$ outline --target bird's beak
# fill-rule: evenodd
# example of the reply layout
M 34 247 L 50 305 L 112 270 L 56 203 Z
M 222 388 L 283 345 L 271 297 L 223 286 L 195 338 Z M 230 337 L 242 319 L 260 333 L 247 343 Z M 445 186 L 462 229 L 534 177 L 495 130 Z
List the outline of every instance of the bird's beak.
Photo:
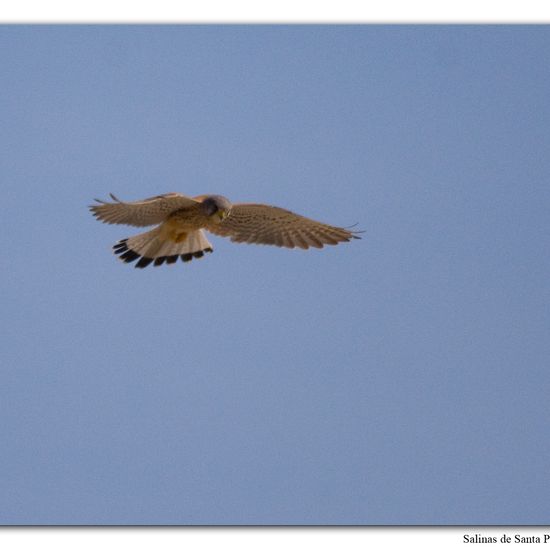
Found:
M 222 221 L 227 217 L 229 213 L 225 210 L 218 210 L 217 214 L 220 219 L 220 221 Z

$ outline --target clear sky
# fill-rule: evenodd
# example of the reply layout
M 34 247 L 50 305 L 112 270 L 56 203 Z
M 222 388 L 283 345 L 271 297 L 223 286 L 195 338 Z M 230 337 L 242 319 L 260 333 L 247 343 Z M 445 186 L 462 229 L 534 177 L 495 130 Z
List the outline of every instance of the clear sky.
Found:
M 0 415 L 0 523 L 25 524 L 547 524 L 550 520 L 550 27 L 314 26 L 74 26 L 0 27 L 0 157 L 2 208 Z M 212 235 L 215 253 L 192 263 L 138 270 L 115 259 L 109 247 L 140 229 L 99 224 L 86 209 L 94 197 L 106 198 L 109 191 L 130 201 L 170 191 L 221 194 L 236 202 L 267 202 L 337 225 L 359 224 L 366 232 L 362 240 L 320 250 L 301 251 L 237 244 Z

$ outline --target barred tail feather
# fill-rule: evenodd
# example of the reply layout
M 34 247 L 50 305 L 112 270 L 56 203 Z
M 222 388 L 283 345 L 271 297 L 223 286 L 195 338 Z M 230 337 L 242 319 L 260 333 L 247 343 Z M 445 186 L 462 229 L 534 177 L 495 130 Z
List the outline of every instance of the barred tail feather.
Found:
M 206 253 L 214 251 L 212 246 L 200 230 L 189 233 L 185 239 L 180 242 L 167 238 L 162 233 L 159 226 L 152 230 L 117 242 L 113 247 L 114 253 L 118 255 L 121 260 L 129 264 L 137 259 L 136 268 L 144 268 L 152 263 L 156 266 L 175 263 L 180 258 L 184 263 L 196 258 L 201 258 Z

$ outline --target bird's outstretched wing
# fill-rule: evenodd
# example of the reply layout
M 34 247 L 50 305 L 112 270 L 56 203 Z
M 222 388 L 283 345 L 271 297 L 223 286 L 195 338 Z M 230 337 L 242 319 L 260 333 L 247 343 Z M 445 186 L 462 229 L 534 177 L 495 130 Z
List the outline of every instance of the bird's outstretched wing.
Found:
M 230 237 L 233 242 L 241 242 L 271 245 L 290 248 L 298 247 L 305 249 L 312 247 L 321 248 L 325 245 L 334 245 L 359 237 L 358 232 L 321 223 L 278 207 L 259 204 L 234 204 L 228 217 L 222 222 L 218 224 L 213 223 L 205 228 L 216 235 Z
M 110 203 L 97 199 L 94 199 L 100 204 L 92 205 L 89 207 L 95 217 L 99 220 L 109 224 L 123 224 L 141 227 L 159 224 L 165 220 L 171 213 L 182 208 L 190 207 L 198 203 L 190 197 L 177 193 L 168 193 L 139 201 L 129 202 L 125 202 L 121 201 L 112 194 L 110 196 L 114 202 Z

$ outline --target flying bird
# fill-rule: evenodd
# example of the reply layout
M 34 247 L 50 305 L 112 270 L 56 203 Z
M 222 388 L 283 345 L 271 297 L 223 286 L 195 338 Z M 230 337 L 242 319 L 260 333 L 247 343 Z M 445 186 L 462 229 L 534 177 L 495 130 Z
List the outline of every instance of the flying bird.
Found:
M 281 208 L 262 204 L 232 203 L 221 195 L 203 195 L 192 198 L 178 193 L 168 193 L 139 201 L 123 202 L 110 193 L 113 203 L 95 199 L 97 203 L 89 207 L 95 217 L 105 223 L 142 227 L 156 225 L 152 230 L 118 241 L 112 248 L 122 261 L 129 263 L 137 260 L 135 268 L 144 268 L 152 263 L 156 266 L 175 263 L 180 257 L 183 262 L 202 257 L 214 249 L 206 237 L 204 230 L 220 236 L 228 237 L 234 242 L 254 243 L 281 247 L 306 249 L 310 247 L 321 248 L 325 245 L 333 245 L 359 238 L 358 232 L 321 223 Z

